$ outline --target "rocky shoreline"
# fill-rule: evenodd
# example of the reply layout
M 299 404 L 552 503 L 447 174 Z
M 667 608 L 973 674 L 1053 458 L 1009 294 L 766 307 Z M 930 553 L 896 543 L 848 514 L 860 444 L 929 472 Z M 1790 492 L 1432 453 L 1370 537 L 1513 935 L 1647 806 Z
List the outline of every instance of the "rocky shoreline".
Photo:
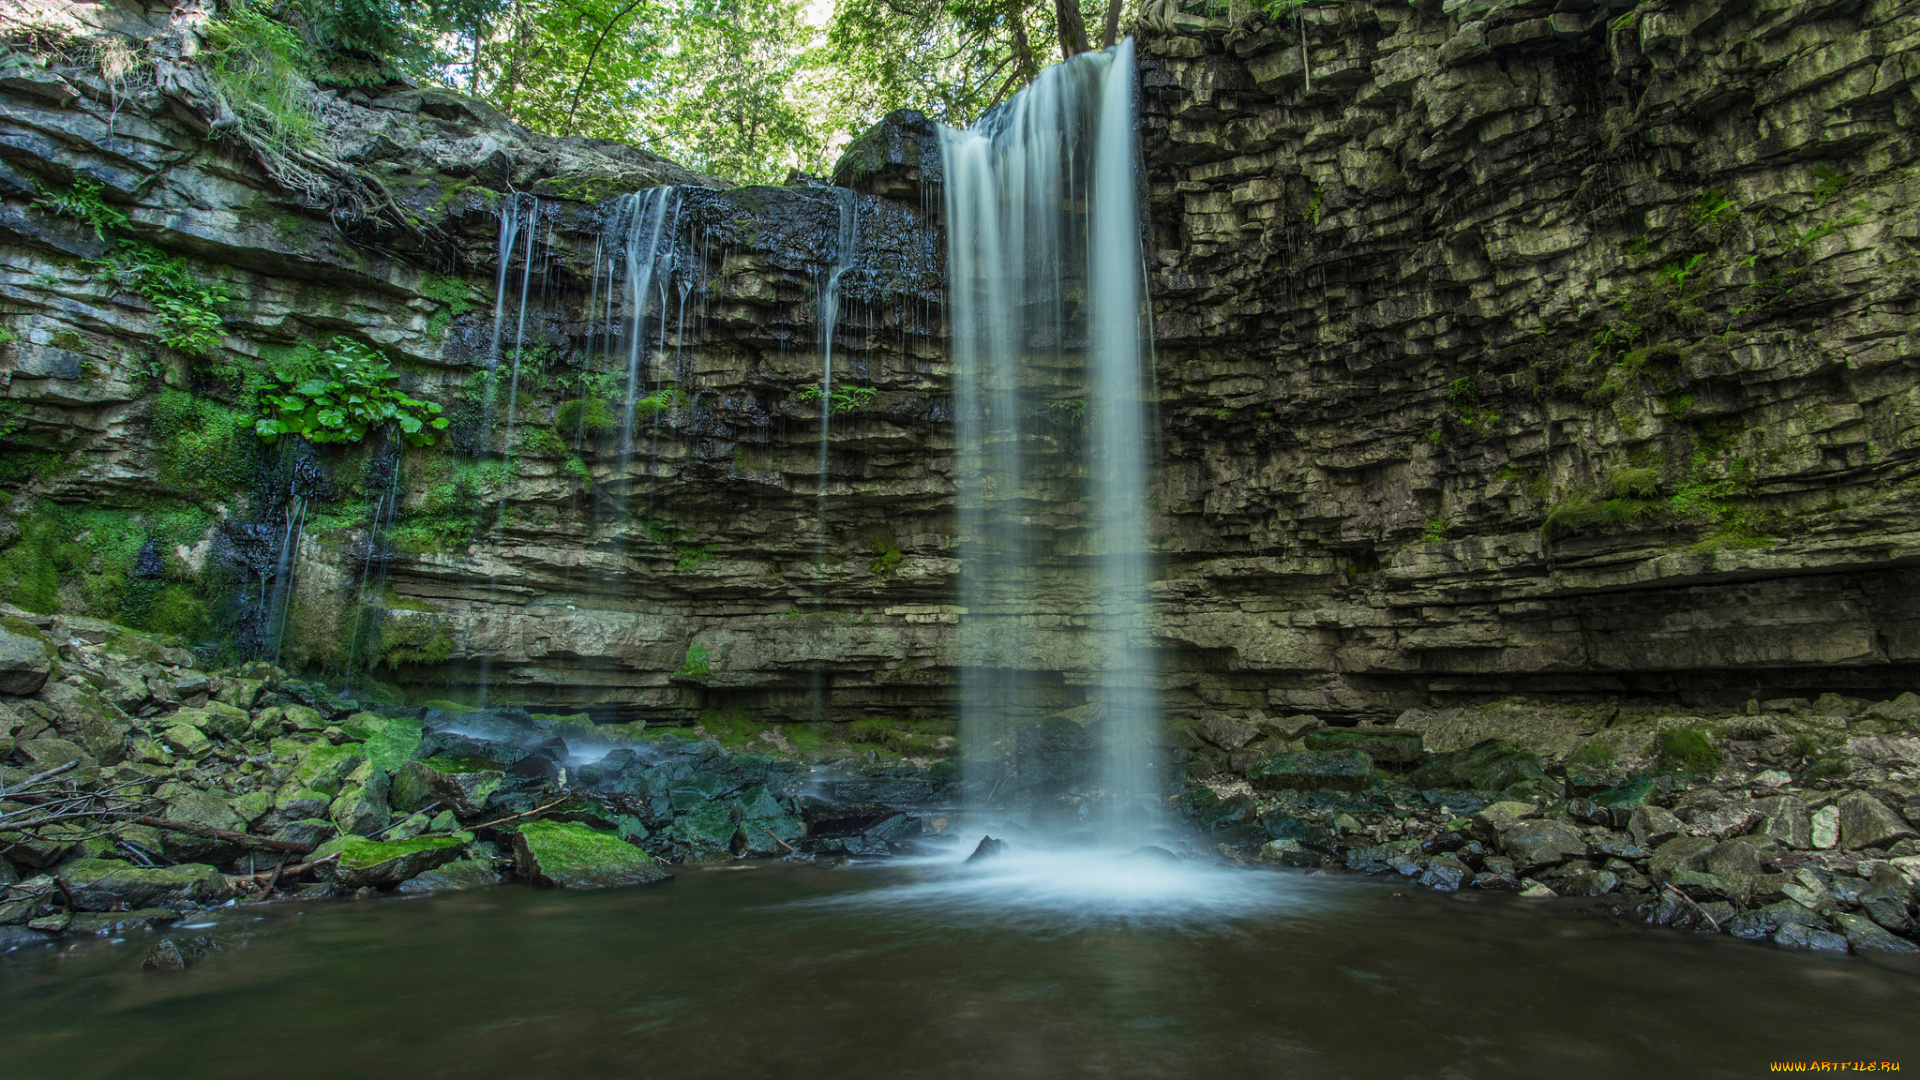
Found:
M 1522 896 L 1600 898 L 1613 916 L 1683 930 L 1725 934 L 1784 947 L 1842 952 L 1915 953 L 1914 886 L 1920 878 L 1920 835 L 1911 824 L 1920 808 L 1919 695 L 1872 703 L 1830 694 L 1819 698 L 1752 701 L 1737 715 L 1690 716 L 1610 705 L 1576 707 L 1504 702 L 1473 709 L 1410 710 L 1391 725 L 1327 728 L 1312 718 L 1207 721 L 1188 733 L 1196 781 L 1185 800 L 1192 816 L 1214 834 L 1223 853 L 1239 859 L 1402 876 L 1426 888 L 1515 890 Z
M 811 745 L 781 723 L 747 734 L 594 723 L 585 716 L 360 702 L 258 662 L 211 673 L 170 640 L 92 619 L 0 610 L 0 737 L 1 949 L 165 927 L 195 909 L 268 900 L 421 895 L 522 880 L 545 887 L 590 888 L 664 881 L 681 865 L 763 858 L 828 861 L 958 849 L 949 811 L 960 795 L 945 754 L 952 742 L 894 734 L 887 746 L 869 729 Z M 1873 703 L 1835 696 L 1751 702 L 1737 715 L 1677 716 L 1652 708 L 1503 702 L 1472 709 L 1408 712 L 1389 725 L 1332 727 L 1313 717 L 1214 717 L 1173 726 L 1167 751 L 1186 776 L 1168 785 L 1183 816 L 1203 839 L 1186 856 L 1401 877 L 1423 888 L 1513 890 L 1525 897 L 1578 897 L 1623 919 L 1827 952 L 1917 952 L 1913 901 L 1919 870 L 1920 695 Z M 1072 767 L 1023 777 L 1030 800 L 1086 801 Z M 166 936 L 147 958 L 153 968 L 183 968 L 208 942 Z M 1097 715 L 1042 720 L 1037 731 L 1099 724 Z

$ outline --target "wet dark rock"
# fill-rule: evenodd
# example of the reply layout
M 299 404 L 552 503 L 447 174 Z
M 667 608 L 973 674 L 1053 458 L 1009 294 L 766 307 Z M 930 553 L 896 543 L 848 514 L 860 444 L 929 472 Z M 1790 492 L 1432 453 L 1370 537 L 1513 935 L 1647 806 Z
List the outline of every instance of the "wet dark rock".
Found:
M 451 837 L 421 837 L 404 840 L 382 841 L 355 837 L 347 839 L 340 848 L 335 872 L 338 883 L 351 888 L 369 887 L 382 888 L 392 887 L 410 878 L 458 859 L 464 852 L 465 842 Z
M 1670 812 L 1658 806 L 1642 806 L 1634 809 L 1629 819 L 1628 829 L 1637 845 L 1652 850 L 1685 833 L 1686 825 Z
M 904 200 L 920 200 L 928 186 L 941 184 L 944 177 L 938 132 L 934 123 L 918 110 L 902 109 L 890 113 L 849 144 L 833 168 L 833 184 L 871 195 Z
M 1429 857 L 1426 868 L 1419 878 L 1419 884 L 1442 891 L 1455 891 L 1474 878 L 1473 871 L 1465 863 L 1448 855 L 1442 854 Z
M 1835 920 L 1843 931 L 1847 942 L 1854 952 L 1920 953 L 1920 946 L 1895 935 L 1865 916 L 1843 913 L 1835 916 Z
M 1829 924 L 1815 912 L 1796 902 L 1788 900 L 1740 913 L 1730 920 L 1726 928 L 1731 935 L 1754 941 L 1769 940 L 1784 926 L 1797 924 L 1822 930 Z
M 1875 867 L 1867 884 L 1857 894 L 1857 901 L 1869 918 L 1887 930 L 1903 933 L 1911 932 L 1915 925 L 1910 913 L 1911 890 L 1902 874 L 1889 864 L 1881 863 Z
M 1828 930 L 1820 929 L 1798 923 L 1790 923 L 1781 927 L 1772 937 L 1773 942 L 1782 948 L 1829 952 L 1848 952 L 1850 943 L 1846 937 Z
M 1009 849 L 1007 842 L 990 836 L 984 836 L 980 842 L 966 860 L 967 864 L 988 860 L 998 857 L 1007 853 Z
M 178 972 L 185 971 L 189 965 L 187 957 L 172 939 L 163 939 L 153 945 L 141 963 L 141 967 L 146 970 L 164 972 Z
M 1582 868 L 1555 882 L 1556 891 L 1565 896 L 1588 897 L 1602 896 L 1614 892 L 1619 886 L 1619 877 L 1611 871 Z
M 491 861 L 482 859 L 463 859 L 449 862 L 400 882 L 395 891 L 407 895 L 421 895 L 488 887 L 500 883 L 502 877 Z

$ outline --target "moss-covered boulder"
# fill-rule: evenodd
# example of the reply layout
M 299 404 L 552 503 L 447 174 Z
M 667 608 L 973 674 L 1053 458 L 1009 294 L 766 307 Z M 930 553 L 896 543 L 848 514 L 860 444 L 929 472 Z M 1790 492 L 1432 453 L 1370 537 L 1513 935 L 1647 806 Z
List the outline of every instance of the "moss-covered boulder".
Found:
M 107 911 L 118 905 L 125 908 L 179 907 L 219 902 L 232 895 L 224 878 L 213 865 L 185 863 L 173 866 L 146 868 L 115 860 L 86 859 L 73 861 L 60 869 L 55 877 L 79 911 Z
M 161 786 L 155 794 L 165 802 L 160 816 L 170 821 L 233 832 L 245 832 L 247 823 L 224 798 L 209 791 L 178 782 L 170 782 Z M 163 849 L 169 857 L 185 861 L 216 859 L 231 852 L 234 844 L 200 834 L 168 830 L 163 833 Z
M 521 828 L 514 838 L 517 873 L 535 884 L 563 888 L 598 888 L 650 883 L 670 879 L 673 875 L 645 853 L 610 832 L 602 832 L 580 824 L 549 821 L 532 821 Z
M 217 700 L 210 700 L 203 708 L 181 708 L 166 720 L 171 725 L 188 724 L 207 733 L 224 739 L 237 740 L 245 738 L 251 728 L 252 720 L 246 711 Z
M 419 720 L 408 718 L 392 718 L 384 720 L 365 740 L 365 751 L 373 768 L 391 777 L 413 756 L 423 737 L 423 727 Z
M 719 802 L 706 802 L 698 805 L 676 818 L 667 835 L 690 848 L 695 858 L 730 858 L 738 825 L 727 805 Z
M 364 783 L 347 784 L 329 806 L 328 815 L 342 833 L 364 835 L 369 834 L 389 823 L 391 816 L 384 783 L 370 779 Z
M 485 758 L 436 756 L 423 760 L 407 762 L 395 773 L 390 797 L 394 808 L 414 811 L 436 802 L 463 817 L 477 816 L 504 781 L 505 773 L 497 764 Z
M 1547 776 L 1540 758 L 1532 752 L 1512 746 L 1499 740 L 1487 740 L 1470 748 L 1438 756 L 1407 775 L 1406 782 L 1416 788 L 1463 788 L 1480 791 L 1509 792 L 1518 795 L 1529 793 L 1535 788 L 1558 789 Z
M 335 873 L 337 881 L 350 887 L 390 887 L 459 858 L 465 848 L 465 841 L 454 837 L 420 837 L 396 841 L 378 841 L 350 835 L 340 844 Z
M 1335 752 L 1306 751 L 1277 755 L 1260 760 L 1247 770 L 1247 778 L 1254 787 L 1266 790 L 1321 790 L 1361 791 L 1371 785 L 1374 777 L 1371 760 L 1354 749 Z

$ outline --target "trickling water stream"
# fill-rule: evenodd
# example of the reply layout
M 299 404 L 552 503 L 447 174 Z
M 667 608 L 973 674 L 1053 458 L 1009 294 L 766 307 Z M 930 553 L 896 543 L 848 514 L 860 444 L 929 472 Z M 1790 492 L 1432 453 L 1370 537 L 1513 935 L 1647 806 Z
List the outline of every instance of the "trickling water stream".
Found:
M 1099 712 L 1086 717 L 1100 744 L 1102 808 L 1111 841 L 1133 843 L 1147 839 L 1159 823 L 1157 782 L 1148 750 L 1160 731 L 1151 656 L 1146 646 L 1150 565 L 1145 521 L 1148 447 L 1146 342 L 1134 115 L 1134 58 L 1131 40 L 1104 52 L 1086 54 L 1043 71 L 1031 86 L 968 130 L 941 129 L 949 245 L 950 315 L 958 405 L 962 571 L 962 733 L 968 789 L 985 805 L 1029 762 L 1008 751 L 1024 739 L 1017 726 L 1036 712 L 1035 676 L 1045 668 L 1031 612 L 1036 590 L 1055 586 L 1034 569 L 1043 539 L 1034 524 L 1049 501 L 1082 499 L 1086 557 L 1085 610 L 1098 638 L 1101 677 L 1088 696 Z M 1035 465 L 1043 416 L 1075 417 L 1082 437 L 1061 444 L 1079 452 L 1084 479 L 1078 491 L 1063 490 L 1052 470 Z

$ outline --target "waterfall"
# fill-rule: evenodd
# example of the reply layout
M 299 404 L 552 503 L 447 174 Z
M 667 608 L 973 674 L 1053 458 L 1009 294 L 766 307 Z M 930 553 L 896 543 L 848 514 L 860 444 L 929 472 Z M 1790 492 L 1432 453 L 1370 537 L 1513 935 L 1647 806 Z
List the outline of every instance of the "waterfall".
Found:
M 854 191 L 835 187 L 838 221 L 834 258 L 819 294 L 817 318 L 822 358 L 822 381 L 818 384 L 820 403 L 820 431 L 818 447 L 816 498 L 817 535 L 814 574 L 814 609 L 817 615 L 825 610 L 826 560 L 830 536 L 828 524 L 828 486 L 830 459 L 831 422 L 834 409 L 832 383 L 834 339 L 840 315 L 842 278 L 853 265 L 857 244 L 857 205 Z M 812 695 L 815 719 L 824 719 L 827 693 L 823 663 L 816 660 L 812 673 Z M 816 618 L 815 631 L 824 633 L 825 622 Z
M 523 264 L 517 293 L 518 301 L 504 450 L 506 460 L 511 464 L 513 453 L 513 429 L 517 408 L 517 396 L 531 282 L 535 272 L 535 244 L 540 205 L 536 196 L 511 195 L 502 206 L 498 244 L 498 265 L 492 331 L 480 419 L 481 426 L 474 439 L 473 453 L 476 462 L 484 460 L 492 441 L 492 431 L 497 402 L 502 341 L 509 297 L 510 265 L 521 236 L 525 237 Z M 477 704 L 483 707 L 488 703 L 491 674 L 491 653 L 481 649 L 475 692 Z M 511 468 L 503 479 L 494 522 L 496 534 L 505 528 L 507 514 L 507 482 L 511 477 Z M 498 574 L 489 574 L 488 597 L 490 605 L 498 596 Z
M 1098 750 L 1098 813 L 1115 841 L 1143 840 L 1161 817 L 1153 755 L 1160 729 L 1153 657 L 1148 645 L 1151 565 L 1146 531 L 1150 386 L 1134 119 L 1135 65 L 1132 41 L 1047 68 L 1030 87 L 967 130 L 941 128 L 959 453 L 963 778 L 972 799 L 983 800 L 1036 769 L 1020 755 L 1022 723 L 1044 712 L 1039 675 L 1048 665 L 1036 602 L 1060 593 L 1037 569 L 1042 546 L 1074 544 L 1076 525 L 1088 572 L 1082 616 L 1095 642 L 1088 730 Z M 1050 444 L 1078 457 L 1071 469 L 1041 456 L 1064 416 L 1079 430 Z M 1065 539 L 1044 534 L 1077 500 L 1084 508 Z
M 621 483 L 617 502 L 623 509 L 629 506 L 638 417 L 635 405 L 641 400 L 649 337 L 648 313 L 651 308 L 658 318 L 657 333 L 663 349 L 668 328 L 667 286 L 676 266 L 674 235 L 677 226 L 678 190 L 665 186 L 621 197 L 610 203 L 606 230 L 609 258 L 618 257 L 624 270 L 624 314 L 618 332 L 609 327 L 609 341 L 625 339 L 626 358 L 623 399 L 617 403 L 620 410 L 617 480 Z M 657 418 L 657 409 L 649 417 Z

